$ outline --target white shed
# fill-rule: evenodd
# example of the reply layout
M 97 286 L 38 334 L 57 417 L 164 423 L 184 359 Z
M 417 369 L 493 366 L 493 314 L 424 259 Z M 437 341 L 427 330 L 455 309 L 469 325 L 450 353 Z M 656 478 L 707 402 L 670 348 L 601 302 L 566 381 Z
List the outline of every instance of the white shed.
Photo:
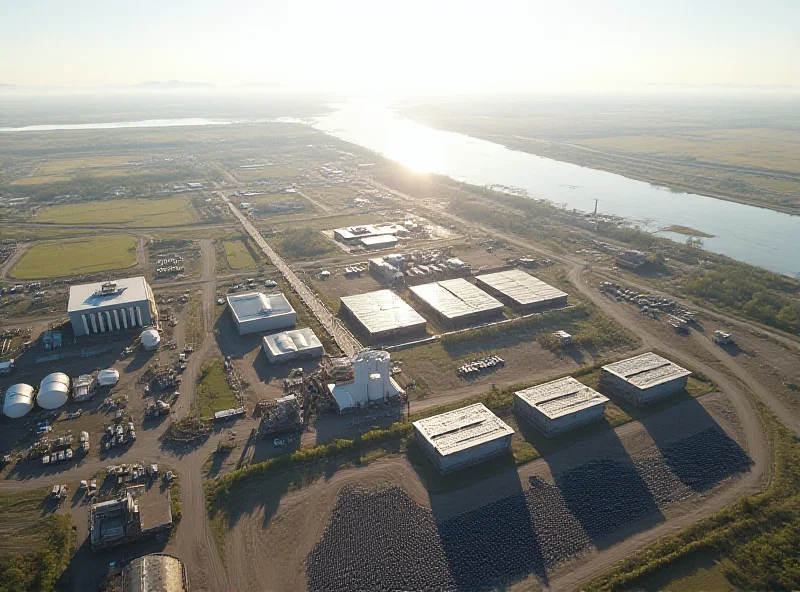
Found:
M 70 378 L 65 374 L 60 372 L 56 372 L 48 375 L 41 381 L 39 391 L 35 401 L 41 408 L 50 410 L 58 408 L 62 406 L 67 402 L 70 391 Z
M 10 418 L 21 418 L 32 410 L 34 403 L 33 393 L 34 391 L 33 387 L 27 384 L 20 383 L 11 386 L 6 392 L 3 407 L 3 411 L 6 416 Z
M 99 386 L 112 386 L 116 384 L 119 380 L 119 371 L 112 369 L 107 369 L 99 372 L 97 378 Z

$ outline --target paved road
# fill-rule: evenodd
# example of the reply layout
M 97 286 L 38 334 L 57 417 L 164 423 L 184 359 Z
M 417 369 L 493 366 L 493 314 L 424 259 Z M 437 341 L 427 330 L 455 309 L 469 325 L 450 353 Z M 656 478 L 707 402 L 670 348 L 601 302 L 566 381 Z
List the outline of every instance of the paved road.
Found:
M 344 325 L 315 295 L 311 290 L 291 269 L 286 263 L 266 242 L 255 227 L 247 219 L 220 191 L 218 195 L 227 203 L 231 210 L 251 237 L 267 256 L 276 268 L 293 288 L 301 299 L 333 338 L 344 354 L 352 356 L 363 348 L 361 344 Z

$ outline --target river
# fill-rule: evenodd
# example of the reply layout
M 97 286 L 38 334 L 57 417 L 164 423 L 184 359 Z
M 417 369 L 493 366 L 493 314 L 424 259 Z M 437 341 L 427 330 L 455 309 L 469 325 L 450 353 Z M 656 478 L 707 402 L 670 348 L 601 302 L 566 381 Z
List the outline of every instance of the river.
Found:
M 800 217 L 765 209 L 699 195 L 674 191 L 611 173 L 541 157 L 454 132 L 441 131 L 397 115 L 389 103 L 373 101 L 350 101 L 334 105 L 329 114 L 308 120 L 284 119 L 279 121 L 301 121 L 330 135 L 361 146 L 418 171 L 437 173 L 468 183 L 483 186 L 497 185 L 524 190 L 530 197 L 543 198 L 569 208 L 588 212 L 593 210 L 598 199 L 598 212 L 623 217 L 648 230 L 684 243 L 687 237 L 659 230 L 672 225 L 686 226 L 715 236 L 703 239 L 704 249 L 791 276 L 800 274 Z M 0 132 L 12 133 L 17 132 L 221 125 L 262 121 L 197 118 L 179 118 L 99 123 L 36 125 L 16 128 L 0 128 Z
M 442 174 L 457 180 L 480 186 L 500 185 L 524 190 L 531 197 L 546 199 L 573 209 L 590 212 L 598 200 L 598 212 L 620 216 L 654 232 L 672 225 L 686 226 L 715 236 L 703 239 L 704 249 L 791 276 L 800 272 L 800 217 L 765 209 L 699 195 L 674 191 L 611 173 L 541 157 L 454 132 L 441 131 L 397 115 L 389 104 L 370 101 L 354 101 L 334 105 L 330 113 L 307 122 L 313 127 L 343 140 L 359 145 L 418 171 Z M 658 232 L 662 235 L 684 243 L 687 237 L 673 233 Z

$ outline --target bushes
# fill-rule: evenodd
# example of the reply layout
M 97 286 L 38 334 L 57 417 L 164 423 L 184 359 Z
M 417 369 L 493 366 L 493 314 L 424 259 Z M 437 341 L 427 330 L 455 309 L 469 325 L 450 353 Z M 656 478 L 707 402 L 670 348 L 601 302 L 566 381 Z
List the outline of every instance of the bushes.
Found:
M 313 229 L 309 228 L 301 228 L 297 229 L 287 229 L 282 234 L 278 246 L 282 254 L 291 259 L 305 259 L 318 258 L 328 254 L 335 250 L 335 247 L 326 239 Z
M 50 592 L 56 590 L 56 584 L 67 567 L 70 557 L 72 537 L 71 522 L 69 516 L 59 514 L 47 517 L 42 526 L 47 532 L 46 543 L 42 548 L 22 554 L 16 555 L 0 563 L 0 592 Z
M 767 325 L 795 333 L 800 332 L 800 302 L 795 298 L 800 290 L 800 282 L 759 268 L 731 263 L 720 263 L 712 270 L 697 271 L 681 282 L 680 287 L 687 293 L 721 305 Z

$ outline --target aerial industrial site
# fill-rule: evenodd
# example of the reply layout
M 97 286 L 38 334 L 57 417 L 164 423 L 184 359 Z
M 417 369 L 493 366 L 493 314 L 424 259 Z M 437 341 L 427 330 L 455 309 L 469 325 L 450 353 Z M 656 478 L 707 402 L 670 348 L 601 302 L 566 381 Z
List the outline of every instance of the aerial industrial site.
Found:
M 61 590 L 121 592 L 353 592 L 533 590 L 791 589 L 796 582 L 781 565 L 792 565 L 800 424 L 799 285 L 782 263 L 761 262 L 730 237 L 686 226 L 683 208 L 654 228 L 639 210 L 619 213 L 618 186 L 645 193 L 658 217 L 657 198 L 687 198 L 605 170 L 620 156 L 597 141 L 588 127 L 562 140 L 513 134 L 493 137 L 494 118 L 477 123 L 463 106 L 447 114 L 431 103 L 426 121 L 419 105 L 369 106 L 296 97 L 201 99 L 157 94 L 97 103 L 16 98 L 1 123 L 0 170 L 0 590 Z M 608 115 L 639 131 L 665 114 L 640 119 L 636 112 Z M 416 137 L 408 153 L 374 144 L 385 126 L 388 141 Z M 687 107 L 675 130 L 709 116 Z M 553 103 L 561 127 L 581 118 Z M 419 163 L 427 148 L 442 148 L 427 167 Z M 584 115 L 599 130 L 606 111 Z M 577 166 L 574 149 L 597 167 Z M 451 133 L 469 124 L 475 136 Z

